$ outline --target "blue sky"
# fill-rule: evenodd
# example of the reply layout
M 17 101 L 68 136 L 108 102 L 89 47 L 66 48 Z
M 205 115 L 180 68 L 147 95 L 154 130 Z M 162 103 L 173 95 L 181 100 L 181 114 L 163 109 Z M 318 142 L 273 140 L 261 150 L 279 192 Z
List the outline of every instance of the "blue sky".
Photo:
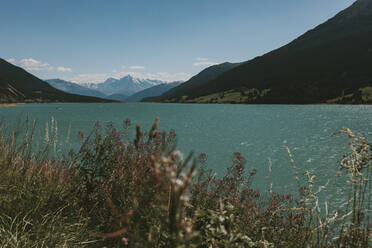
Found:
M 310 29 L 332 17 L 338 12 L 352 4 L 353 0 L 187 0 L 66 0 L 62 1 L 46 0 L 0 0 L 0 57 L 24 68 L 42 79 L 61 78 L 79 83 L 90 82 L 100 82 L 109 77 L 121 77 L 129 73 L 139 77 L 160 79 L 170 81 L 187 79 L 214 63 L 245 61 L 284 45 Z

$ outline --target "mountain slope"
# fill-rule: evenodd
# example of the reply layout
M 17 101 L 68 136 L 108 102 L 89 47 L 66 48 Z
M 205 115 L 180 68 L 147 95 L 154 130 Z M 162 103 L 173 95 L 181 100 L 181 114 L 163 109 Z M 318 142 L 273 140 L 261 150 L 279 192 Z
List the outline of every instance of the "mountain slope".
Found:
M 106 98 L 106 95 L 101 92 L 97 90 L 87 88 L 75 83 L 74 83 L 59 79 L 49 79 L 44 81 L 48 83 L 48 84 L 55 88 L 68 93 L 81 95 L 88 96 L 103 98 Z
M 114 94 L 107 96 L 104 98 L 114 100 L 122 102 L 127 101 L 125 100 L 129 97 L 128 95 L 118 94 Z
M 220 64 L 209 67 L 205 69 L 187 81 L 178 86 L 171 89 L 158 97 L 154 97 L 146 99 L 146 101 L 161 101 L 175 99 L 180 98 L 186 95 L 190 95 L 196 90 L 200 87 L 206 84 L 210 81 L 216 78 L 225 72 L 241 64 L 239 63 L 230 63 L 226 62 L 221 64 Z
M 43 81 L 22 69 L 22 68 L 15 66 L 0 58 L 0 103 L 23 102 L 105 102 L 107 100 L 91 97 L 69 94 L 51 87 L 49 84 Z
M 191 92 L 187 92 L 187 100 L 178 97 L 177 101 L 200 102 L 220 102 L 255 103 L 321 103 L 328 102 L 351 103 L 372 102 L 367 95 L 360 96 L 368 86 L 372 84 L 372 0 L 358 0 L 351 6 L 324 23 L 309 31 L 287 45 L 264 55 L 244 63 L 222 74 L 218 77 L 201 86 L 196 88 Z M 171 100 L 168 96 L 167 100 Z
M 172 89 L 177 86 L 179 86 L 182 82 L 180 81 L 176 81 L 178 82 L 167 83 L 163 83 L 146 89 L 136 93 L 130 96 L 126 99 L 125 100 L 129 102 L 137 102 L 143 100 L 144 98 L 153 97 L 159 96 L 171 89 Z

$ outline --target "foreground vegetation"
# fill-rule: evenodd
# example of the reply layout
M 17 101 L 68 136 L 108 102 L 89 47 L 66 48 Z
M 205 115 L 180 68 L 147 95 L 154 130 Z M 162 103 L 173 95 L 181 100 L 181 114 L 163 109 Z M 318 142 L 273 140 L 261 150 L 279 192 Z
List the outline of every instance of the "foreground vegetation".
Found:
M 130 140 L 128 131 L 131 127 L 130 121 L 126 119 L 120 132 L 111 123 L 104 127 L 98 122 L 89 134 L 78 133 L 82 145 L 79 150 L 71 150 L 67 156 L 59 155 L 57 127 L 54 121 L 46 127 L 44 142 L 35 142 L 36 123 L 27 122 L 22 127 L 13 127 L 11 131 L 3 125 L 0 131 L 0 247 L 293 247 L 368 247 L 371 243 L 371 172 L 372 150 L 365 138 L 356 136 L 348 129 L 339 131 L 349 136 L 351 152 L 340 159 L 340 166 L 335 173 L 340 180 L 348 177 L 349 197 L 338 210 L 328 208 L 329 202 L 319 202 L 318 195 L 322 188 L 315 190 L 316 176 L 304 171 L 305 184 L 301 178 L 302 173 L 298 172 L 289 149 L 289 158 L 293 165 L 294 177 L 297 181 L 299 191 L 286 194 L 277 194 L 268 186 L 268 192 L 258 192 L 251 183 L 257 171 L 246 169 L 244 157 L 238 152 L 233 155 L 232 164 L 223 177 L 216 178 L 213 172 L 205 167 L 206 155 L 184 157 L 175 148 L 176 137 L 173 130 L 168 133 L 157 131 L 157 120 L 149 132 L 144 132 L 137 125 L 135 140 Z

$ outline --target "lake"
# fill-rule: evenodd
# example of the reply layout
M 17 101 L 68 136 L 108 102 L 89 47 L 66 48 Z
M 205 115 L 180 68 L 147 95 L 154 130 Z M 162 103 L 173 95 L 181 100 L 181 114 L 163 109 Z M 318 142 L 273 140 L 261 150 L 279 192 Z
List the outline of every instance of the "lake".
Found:
M 220 105 L 134 103 L 126 104 L 114 103 L 112 104 L 22 104 L 15 107 L 0 107 L 0 119 L 7 121 L 14 121 L 20 117 L 25 119 L 27 115 L 39 122 L 40 133 L 44 133 L 46 122 L 50 121 L 52 117 L 58 122 L 58 132 L 62 141 L 66 135 L 68 128 L 71 124 L 72 135 L 71 140 L 72 144 L 78 144 L 77 133 L 81 129 L 88 133 L 97 121 L 104 123 L 113 122 L 116 127 L 120 128 L 124 119 L 128 118 L 132 121 L 132 132 L 138 122 L 144 130 L 149 130 L 156 117 L 160 118 L 159 130 L 167 130 L 174 129 L 178 137 L 178 148 L 186 155 L 192 150 L 198 153 L 205 152 L 208 157 L 208 167 L 214 169 L 218 176 L 222 175 L 231 164 L 231 160 L 233 152 L 240 152 L 247 158 L 247 169 L 256 168 L 258 172 L 254 182 L 254 186 L 264 190 L 269 183 L 273 183 L 274 191 L 286 192 L 292 189 L 296 184 L 289 158 L 284 146 L 288 146 L 293 153 L 297 168 L 301 172 L 308 170 L 318 176 L 318 181 L 323 183 L 334 176 L 343 153 L 348 151 L 348 140 L 344 135 L 331 135 L 344 127 L 349 127 L 354 133 L 363 133 L 371 142 L 372 138 L 372 106 L 336 105 Z M 269 158 L 272 162 L 272 175 L 268 174 Z

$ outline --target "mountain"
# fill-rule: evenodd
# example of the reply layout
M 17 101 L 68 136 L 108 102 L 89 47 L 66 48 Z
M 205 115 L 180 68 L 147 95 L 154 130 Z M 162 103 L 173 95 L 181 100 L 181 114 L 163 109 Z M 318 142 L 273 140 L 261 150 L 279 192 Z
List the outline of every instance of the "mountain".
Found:
M 88 88 L 75 83 L 70 82 L 59 79 L 49 79 L 44 81 L 48 83 L 48 84 L 55 88 L 63 91 L 68 93 L 82 95 L 86 96 L 90 96 L 102 98 L 106 98 L 106 95 L 101 92 L 97 90 L 91 89 Z
M 225 72 L 234 68 L 241 63 L 231 63 L 225 62 L 225 63 L 214 65 L 205 69 L 198 74 L 187 81 L 176 87 L 167 91 L 158 97 L 145 98 L 145 101 L 161 101 L 175 99 L 180 99 L 186 95 L 190 95 L 200 87 L 206 84 L 219 76 Z
M 167 84 L 160 80 L 140 79 L 128 75 L 118 80 L 114 78 L 108 78 L 105 82 L 97 84 L 89 83 L 83 84 L 81 85 L 59 79 L 50 79 L 45 81 L 53 87 L 68 93 L 90 96 L 98 97 L 111 100 L 122 101 L 141 101 L 144 97 L 157 96 L 174 87 L 180 84 L 182 82 L 178 82 Z M 130 95 L 134 95 L 132 96 L 129 98 Z
M 108 101 L 99 98 L 83 96 L 66 93 L 52 87 L 47 83 L 43 81 L 19 67 L 13 65 L 2 59 L 0 59 L 0 103 L 24 102 L 34 103 L 39 102 L 106 102 Z
M 159 80 L 141 79 L 135 78 L 129 75 L 128 75 L 120 79 L 109 78 L 102 83 L 94 84 L 89 84 L 83 85 L 93 89 L 95 89 L 107 95 L 117 94 L 126 95 L 131 95 L 140 91 L 165 82 Z
M 177 94 L 176 99 L 172 99 L 173 95 L 167 97 L 162 101 L 195 102 L 204 102 L 259 103 L 305 104 L 310 103 L 372 103 L 372 0 L 359 0 L 324 23 L 309 31 L 288 44 L 278 49 L 244 63 L 223 73 L 216 78 L 190 91 L 183 91 Z
M 126 98 L 125 101 L 132 102 L 138 102 L 144 99 L 144 98 L 153 97 L 159 96 L 171 89 L 172 89 L 177 86 L 178 86 L 183 82 L 181 81 L 175 81 L 177 82 L 167 83 L 163 83 L 146 89 L 136 93 Z
M 105 97 L 107 98 L 105 99 L 109 99 L 118 101 L 122 102 L 127 101 L 125 100 L 129 97 L 128 95 L 118 94 L 113 94 Z

